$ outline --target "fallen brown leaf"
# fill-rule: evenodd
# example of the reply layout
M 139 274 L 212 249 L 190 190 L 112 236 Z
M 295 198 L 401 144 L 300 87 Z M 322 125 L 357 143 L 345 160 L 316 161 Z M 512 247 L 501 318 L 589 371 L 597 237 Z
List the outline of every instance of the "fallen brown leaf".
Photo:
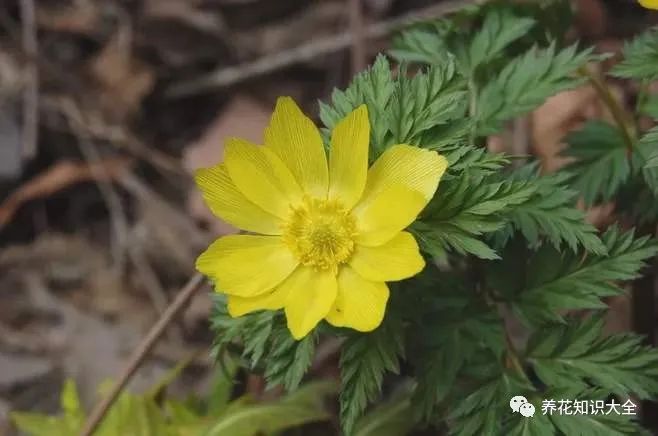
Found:
M 577 89 L 563 92 L 551 97 L 541 106 L 532 113 L 532 134 L 534 151 L 541 159 L 543 169 L 547 172 L 553 172 L 566 164 L 569 160 L 559 155 L 565 146 L 563 140 L 567 133 L 580 127 L 586 119 L 595 118 L 600 112 L 598 99 L 595 90 L 588 85 Z
M 240 137 L 256 143 L 262 143 L 262 133 L 269 122 L 270 114 L 261 104 L 246 96 L 236 96 L 210 125 L 206 132 L 198 141 L 187 146 L 183 155 L 183 161 L 185 168 L 192 172 L 197 168 L 213 166 L 223 160 L 224 140 L 229 137 Z M 194 187 L 188 199 L 188 208 L 192 216 L 196 219 L 207 224 L 215 234 L 225 234 L 235 232 L 234 228 L 215 217 L 203 202 L 200 192 Z
M 151 68 L 132 55 L 130 29 L 124 28 L 117 32 L 96 57 L 91 60 L 89 67 L 91 73 L 101 87 L 99 99 L 102 105 L 107 111 L 120 119 L 133 113 L 137 110 L 142 100 L 152 89 L 155 83 L 155 76 Z
M 32 200 L 45 197 L 75 184 L 98 179 L 110 181 L 114 180 L 131 166 L 132 160 L 123 158 L 113 158 L 92 164 L 70 161 L 61 161 L 22 185 L 0 204 L 0 228 L 4 227 L 12 218 L 19 208 L 25 203 Z

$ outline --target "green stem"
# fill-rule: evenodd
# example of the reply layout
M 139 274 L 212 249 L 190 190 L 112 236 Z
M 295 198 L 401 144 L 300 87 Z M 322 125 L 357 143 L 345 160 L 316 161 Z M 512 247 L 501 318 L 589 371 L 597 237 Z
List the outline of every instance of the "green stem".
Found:
M 522 378 L 529 381 L 529 379 L 525 371 L 521 362 L 521 357 L 513 343 L 505 322 L 504 315 L 501 308 L 504 306 L 500 303 L 496 304 L 496 300 L 493 296 L 493 292 L 490 290 L 485 290 L 485 299 L 489 305 L 494 305 L 497 310 L 502 321 L 505 339 L 506 353 L 506 357 L 511 367 L 517 371 Z
M 636 113 L 640 113 L 640 111 L 646 102 L 648 98 L 649 94 L 649 88 L 650 82 L 645 79 L 640 84 L 640 88 L 639 88 L 636 102 L 635 111 Z
M 613 95 L 606 83 L 584 66 L 579 71 L 583 76 L 587 77 L 590 82 L 609 110 L 621 132 L 627 147 L 627 151 L 629 158 L 632 154 L 635 142 L 635 137 L 634 128 L 632 125 L 632 121 L 628 116 L 626 112 Z
M 505 333 L 505 339 L 507 351 L 507 357 L 512 366 L 523 378 L 527 379 L 527 376 L 523 367 L 521 360 L 517 351 L 513 344 L 512 340 L 506 327 L 503 325 Z
M 477 107 L 477 88 L 475 83 L 472 78 L 468 80 L 469 100 L 469 116 L 471 120 L 476 119 Z M 470 130 L 470 143 L 473 144 L 475 140 L 476 134 L 477 123 L 473 123 Z

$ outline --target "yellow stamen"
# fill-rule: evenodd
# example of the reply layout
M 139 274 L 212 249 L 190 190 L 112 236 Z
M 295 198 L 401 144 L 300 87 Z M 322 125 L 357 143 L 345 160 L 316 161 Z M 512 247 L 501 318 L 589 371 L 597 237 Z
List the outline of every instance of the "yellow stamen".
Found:
M 292 208 L 291 214 L 284 227 L 284 240 L 303 265 L 312 266 L 320 270 L 330 269 L 336 271 L 338 266 L 347 261 L 354 251 L 354 239 L 356 235 L 356 225 L 354 219 L 338 200 L 329 200 L 306 197 L 300 205 Z

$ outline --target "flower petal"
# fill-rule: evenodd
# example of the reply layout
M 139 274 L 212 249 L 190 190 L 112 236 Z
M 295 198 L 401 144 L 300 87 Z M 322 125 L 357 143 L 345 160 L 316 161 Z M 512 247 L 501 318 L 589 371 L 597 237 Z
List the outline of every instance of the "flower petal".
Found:
M 294 101 L 289 97 L 279 97 L 269 125 L 265 131 L 265 145 L 273 151 L 284 163 L 290 170 L 305 193 L 321 198 L 326 197 L 328 185 L 328 176 L 327 161 L 321 136 L 316 126 L 309 118 L 305 116 Z
M 220 164 L 213 167 L 198 169 L 195 173 L 195 180 L 203 195 L 205 202 L 214 214 L 228 223 L 240 229 L 263 234 L 274 235 L 281 234 L 280 221 L 277 217 L 268 213 L 247 199 L 237 188 L 231 179 L 224 164 Z
M 425 267 L 425 261 L 421 255 L 416 240 L 409 232 L 400 232 L 392 239 L 383 245 L 376 247 L 357 246 L 355 251 L 350 260 L 350 265 L 356 272 L 367 280 L 376 281 L 392 281 L 401 280 L 418 274 Z
M 361 105 L 339 122 L 332 132 L 329 167 L 330 175 L 329 198 L 339 198 L 347 209 L 351 209 L 360 198 L 365 187 L 368 167 L 368 150 L 370 131 L 367 106 Z
M 242 297 L 252 297 L 267 292 L 275 287 L 291 274 L 298 264 L 297 260 L 279 236 L 230 235 L 220 238 L 212 243 L 206 251 L 199 256 L 196 262 L 196 269 L 215 282 L 216 288 L 221 292 Z
M 227 141 L 225 151 L 225 164 L 230 177 L 238 189 L 251 201 L 267 212 L 281 218 L 287 217 L 291 205 L 301 200 L 303 194 L 293 175 L 278 157 L 270 150 L 237 138 L 232 138 Z
M 363 196 L 362 202 L 368 202 L 381 191 L 385 190 L 392 185 L 401 185 L 422 194 L 429 203 L 437 188 L 440 179 L 445 171 L 447 164 L 446 158 L 433 151 L 407 145 L 394 145 L 386 150 L 371 167 L 368 173 L 367 183 Z
M 336 300 L 337 287 L 336 278 L 332 271 L 318 271 L 309 267 L 299 267 L 281 286 L 283 292 L 288 292 L 285 307 L 285 311 L 288 327 L 294 338 L 299 340 L 308 334 L 327 314 Z
M 371 331 L 378 327 L 383 319 L 387 302 L 389 297 L 389 289 L 385 283 L 366 280 L 349 267 L 343 267 L 338 275 L 338 294 L 334 305 L 326 318 L 328 322 L 337 327 L 347 327 L 364 332 Z
M 283 308 L 285 304 L 288 289 L 278 286 L 272 290 L 260 295 L 253 297 L 241 297 L 233 295 L 228 295 L 228 302 L 227 306 L 229 314 L 233 317 L 238 317 L 255 311 L 264 310 L 277 310 Z
M 382 245 L 389 241 L 415 220 L 427 203 L 427 199 L 420 193 L 400 185 L 388 185 L 376 195 L 370 197 L 367 203 L 361 202 L 353 212 L 356 219 L 358 232 L 356 239 L 357 244 L 371 247 Z

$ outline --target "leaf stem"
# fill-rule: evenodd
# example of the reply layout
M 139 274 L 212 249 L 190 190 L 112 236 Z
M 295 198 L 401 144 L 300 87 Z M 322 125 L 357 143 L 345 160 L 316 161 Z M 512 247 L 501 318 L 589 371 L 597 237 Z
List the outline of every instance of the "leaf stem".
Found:
M 473 78 L 468 79 L 469 103 L 469 116 L 471 120 L 475 119 L 477 121 L 476 117 L 477 109 L 477 96 L 478 92 L 476 84 Z M 473 122 L 471 126 L 470 133 L 470 143 L 473 144 L 475 140 L 476 136 L 477 122 Z
M 194 274 L 166 309 L 133 353 L 129 362 L 123 370 L 119 379 L 110 392 L 102 401 L 95 406 L 80 434 L 82 436 L 91 436 L 98 427 L 123 389 L 148 355 L 157 341 L 165 331 L 167 326 L 171 323 L 178 313 L 184 308 L 191 298 L 204 283 L 203 276 L 198 273 Z
M 611 114 L 622 133 L 624 140 L 626 144 L 629 158 L 632 154 L 635 142 L 635 136 L 632 122 L 627 115 L 627 113 L 618 102 L 605 82 L 595 74 L 585 67 L 580 67 L 579 72 L 588 79 L 598 94 L 610 111 Z
M 505 321 L 505 316 L 504 311 L 505 303 L 496 303 L 496 301 L 493 297 L 493 293 L 490 289 L 484 296 L 489 304 L 494 304 L 498 312 L 501 319 L 505 338 L 506 354 L 507 363 L 514 369 L 526 380 L 529 380 L 524 368 L 523 367 L 520 356 L 514 345 Z
M 640 112 L 647 100 L 649 96 L 649 88 L 650 82 L 646 79 L 641 81 L 637 96 L 635 108 L 635 112 L 640 113 Z
M 503 325 L 504 330 L 505 334 L 505 340 L 507 351 L 507 358 L 511 365 L 523 378 L 527 379 L 527 376 L 522 364 L 518 353 L 514 345 L 507 329 L 505 325 Z

